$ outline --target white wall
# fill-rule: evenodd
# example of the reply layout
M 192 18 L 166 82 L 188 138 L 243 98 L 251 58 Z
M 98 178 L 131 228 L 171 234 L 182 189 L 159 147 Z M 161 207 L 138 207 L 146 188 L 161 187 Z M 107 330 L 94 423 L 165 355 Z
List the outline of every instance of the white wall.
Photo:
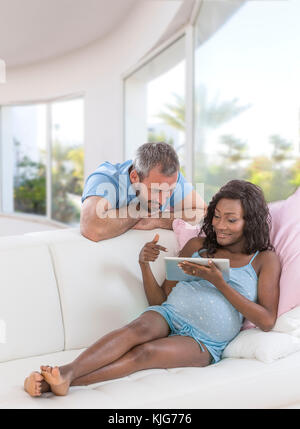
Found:
M 89 174 L 103 161 L 119 162 L 123 160 L 122 113 L 122 84 L 121 75 L 137 63 L 155 44 L 172 20 L 181 5 L 181 1 L 141 0 L 119 28 L 107 37 L 84 48 L 54 60 L 15 69 L 7 69 L 7 83 L 0 85 L 0 105 L 9 103 L 37 101 L 49 99 L 66 95 L 81 93 L 85 95 L 85 177 Z

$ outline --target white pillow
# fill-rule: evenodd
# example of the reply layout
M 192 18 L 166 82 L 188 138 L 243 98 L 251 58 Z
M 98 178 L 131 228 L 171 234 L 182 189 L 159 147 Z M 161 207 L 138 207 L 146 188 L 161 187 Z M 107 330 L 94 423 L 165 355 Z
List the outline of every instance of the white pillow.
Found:
M 275 325 L 272 330 L 272 331 L 285 333 L 295 336 L 300 337 L 300 306 L 298 306 L 283 314 L 279 317 L 278 318 Z
M 300 338 L 285 333 L 272 331 L 266 332 L 262 331 L 258 328 L 252 328 L 247 330 L 242 331 L 228 344 L 223 353 L 223 358 L 239 358 L 256 359 L 266 363 L 271 363 L 278 359 L 300 350 Z

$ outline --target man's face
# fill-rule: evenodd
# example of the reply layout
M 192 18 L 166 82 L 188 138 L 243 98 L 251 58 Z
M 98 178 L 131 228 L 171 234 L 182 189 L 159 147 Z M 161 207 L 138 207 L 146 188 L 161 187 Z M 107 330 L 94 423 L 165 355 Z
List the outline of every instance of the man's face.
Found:
M 149 212 L 155 212 L 161 208 L 166 202 L 170 197 L 175 189 L 177 181 L 178 175 L 178 171 L 171 176 L 165 176 L 160 172 L 161 168 L 159 165 L 150 170 L 149 175 L 140 181 L 138 176 L 136 170 L 132 170 L 130 174 L 130 179 L 132 184 L 136 187 L 137 191 L 137 195 L 140 201 L 142 207 Z

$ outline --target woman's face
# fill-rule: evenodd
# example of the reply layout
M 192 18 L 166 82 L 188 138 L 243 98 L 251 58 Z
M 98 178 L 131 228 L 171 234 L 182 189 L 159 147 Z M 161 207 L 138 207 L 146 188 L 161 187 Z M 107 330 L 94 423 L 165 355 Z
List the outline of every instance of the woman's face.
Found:
M 238 242 L 243 240 L 244 238 L 243 232 L 245 223 L 244 217 L 244 211 L 240 200 L 236 200 L 232 199 L 223 198 L 219 200 L 216 206 L 212 221 L 212 225 L 216 234 L 217 243 L 221 246 L 227 246 L 238 243 Z

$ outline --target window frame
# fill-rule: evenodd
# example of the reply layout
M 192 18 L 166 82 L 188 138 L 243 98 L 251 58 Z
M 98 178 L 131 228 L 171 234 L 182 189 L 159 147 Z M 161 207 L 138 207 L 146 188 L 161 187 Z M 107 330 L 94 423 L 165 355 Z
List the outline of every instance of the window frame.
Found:
M 4 185 L 2 175 L 0 175 L 0 215 L 18 217 L 21 219 L 49 222 L 58 226 L 65 226 L 67 225 L 52 218 L 52 176 L 51 172 L 52 158 L 51 121 L 51 103 L 75 100 L 81 98 L 84 102 L 85 98 L 85 92 L 76 93 L 50 98 L 46 98 L 39 100 L 32 100 L 19 102 L 15 101 L 3 104 L 0 105 L 0 130 L 2 127 L 2 109 L 6 107 L 33 106 L 33 105 L 42 104 L 46 106 L 46 158 L 45 162 L 46 172 L 46 213 L 45 215 L 14 212 L 16 211 L 8 212 L 3 212 L 3 204 L 2 191 Z M 3 150 L 2 152 L 3 144 L 0 133 L 0 162 L 2 162 Z M 85 129 L 85 115 L 83 118 L 84 127 Z M 85 138 L 83 142 L 83 147 L 85 147 Z
M 188 48 L 188 44 L 190 44 L 194 34 L 192 26 L 187 26 L 177 32 L 170 38 L 155 49 L 140 61 L 132 68 L 121 76 L 122 80 L 122 157 L 123 161 L 126 161 L 125 157 L 126 149 L 126 80 L 143 67 L 145 66 L 161 54 L 183 37 L 185 37 L 185 49 L 186 71 L 185 89 L 186 97 L 186 132 L 185 130 L 186 138 L 185 152 L 186 166 L 186 179 L 191 182 L 192 178 L 193 159 L 192 155 L 193 137 L 193 94 L 191 94 L 193 91 L 193 56 L 190 55 L 192 50 Z M 187 50 L 189 54 L 187 57 Z

